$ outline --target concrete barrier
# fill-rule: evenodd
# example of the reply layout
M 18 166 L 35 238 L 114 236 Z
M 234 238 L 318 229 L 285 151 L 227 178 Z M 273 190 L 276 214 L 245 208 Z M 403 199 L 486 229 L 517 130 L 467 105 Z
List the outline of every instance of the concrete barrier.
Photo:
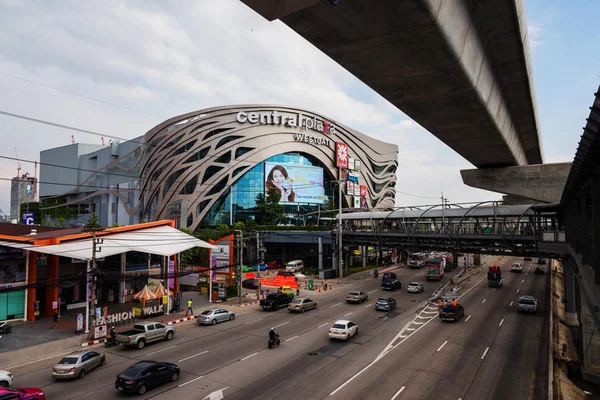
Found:
M 451 283 L 456 284 L 460 283 L 473 276 L 480 272 L 485 266 L 486 265 L 482 265 L 471 269 L 471 271 L 455 277 L 451 280 Z

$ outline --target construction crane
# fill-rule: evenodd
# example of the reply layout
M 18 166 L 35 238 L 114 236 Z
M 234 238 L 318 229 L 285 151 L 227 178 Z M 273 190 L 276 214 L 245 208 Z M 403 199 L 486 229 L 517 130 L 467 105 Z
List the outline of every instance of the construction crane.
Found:
M 16 157 L 18 165 L 17 172 L 17 178 L 19 178 L 21 174 L 20 175 L 21 166 L 21 162 L 19 160 L 18 152 L 16 146 L 15 149 Z

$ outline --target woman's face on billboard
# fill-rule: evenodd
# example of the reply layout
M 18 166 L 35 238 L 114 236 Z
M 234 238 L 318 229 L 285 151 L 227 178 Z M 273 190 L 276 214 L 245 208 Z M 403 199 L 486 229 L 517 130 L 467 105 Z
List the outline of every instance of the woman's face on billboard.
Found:
M 274 170 L 273 173 L 273 181 L 274 185 L 280 187 L 284 184 L 286 179 L 282 172 L 278 170 Z

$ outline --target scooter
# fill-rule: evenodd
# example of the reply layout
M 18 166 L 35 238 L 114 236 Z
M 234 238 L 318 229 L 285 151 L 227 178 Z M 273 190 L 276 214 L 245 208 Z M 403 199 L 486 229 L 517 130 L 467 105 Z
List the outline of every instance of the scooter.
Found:
M 12 330 L 12 326 L 7 322 L 0 322 L 0 334 L 6 334 L 11 332 Z
M 378 278 L 378 271 L 376 268 L 374 271 L 374 278 Z
M 105 347 L 109 348 L 115 346 L 119 345 L 119 344 L 116 340 L 116 339 L 111 338 L 107 338 L 104 343 Z
M 268 349 L 270 349 L 275 346 L 279 346 L 280 344 L 280 340 L 278 335 L 274 340 L 269 339 L 268 344 Z

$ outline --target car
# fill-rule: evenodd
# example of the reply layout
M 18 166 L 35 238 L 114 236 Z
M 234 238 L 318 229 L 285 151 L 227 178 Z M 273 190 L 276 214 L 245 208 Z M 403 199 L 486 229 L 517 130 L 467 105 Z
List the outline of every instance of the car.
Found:
M 209 324 L 214 325 L 220 322 L 227 321 L 231 321 L 235 319 L 235 313 L 221 308 L 212 308 L 204 311 L 199 315 L 197 321 L 198 325 L 207 325 Z
M 524 261 L 532 261 L 532 258 L 530 257 L 524 257 Z
M 543 258 L 539 258 L 537 262 L 537 264 L 544 265 L 546 264 L 546 260 Z
M 519 263 L 513 263 L 510 270 L 512 272 L 522 272 L 523 269 L 521 264 Z
M 267 269 L 267 265 L 263 263 L 259 264 L 261 265 L 253 265 L 252 268 L 253 271 L 257 271 L 259 267 L 260 269 L 260 271 L 265 271 Z
M 410 282 L 407 287 L 407 292 L 412 293 L 419 293 L 424 291 L 424 287 L 422 283 L 420 282 Z
M 337 320 L 332 326 L 329 331 L 329 339 L 336 339 L 347 340 L 358 333 L 358 325 L 352 321 L 346 320 Z
M 51 375 L 53 379 L 64 379 L 83 378 L 87 372 L 105 364 L 105 354 L 93 351 L 80 351 L 64 356 L 52 369 Z
M 545 274 L 545 269 L 542 267 L 536 267 L 535 271 L 533 272 L 536 274 Z
M 535 313 L 537 310 L 537 298 L 536 300 L 533 296 L 527 295 L 523 295 L 519 297 L 517 309 L 519 313 L 522 312 L 530 312 Z
M 384 311 L 390 311 L 396 308 L 396 304 L 397 304 L 395 299 L 391 297 L 380 297 L 377 301 L 375 305 L 375 308 L 378 312 L 379 310 Z
M 267 264 L 267 269 L 278 269 L 282 268 L 282 264 L 276 261 L 272 261 Z
M 294 291 L 291 287 L 287 286 L 282 286 L 278 288 L 278 292 L 281 293 L 285 294 L 288 296 L 293 298 L 295 296 L 295 292 Z
M 303 313 L 307 310 L 316 309 L 318 304 L 314 301 L 308 298 L 297 298 L 292 301 L 292 302 L 288 304 L 288 310 L 291 312 L 299 312 Z
M 251 289 L 258 289 L 260 286 L 260 280 L 256 278 L 249 278 L 251 279 L 246 279 L 242 281 L 242 288 Z
M 180 375 L 180 368 L 175 364 L 166 362 L 146 361 L 140 361 L 131 366 L 118 375 L 115 381 L 115 387 L 118 391 L 126 393 L 133 393 L 144 394 L 147 390 L 165 383 L 177 381 Z
M 46 396 L 42 390 L 37 388 L 0 388 L 0 399 L 4 400 L 29 399 L 45 400 Z
M 2 370 L 0 370 L 0 388 L 8 387 L 12 385 L 13 383 L 14 378 L 11 372 Z
M 368 300 L 368 294 L 364 292 L 358 291 L 350 291 L 345 298 L 346 302 L 349 303 L 361 303 L 364 301 Z
M 242 272 L 244 273 L 256 271 L 251 267 L 249 266 L 244 266 L 246 265 L 242 266 Z

